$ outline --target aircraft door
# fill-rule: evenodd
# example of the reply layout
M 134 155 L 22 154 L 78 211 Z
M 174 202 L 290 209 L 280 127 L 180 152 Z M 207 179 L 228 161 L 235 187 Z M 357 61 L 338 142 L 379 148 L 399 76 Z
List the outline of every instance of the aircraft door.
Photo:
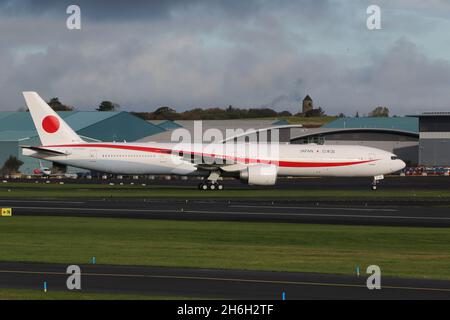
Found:
M 369 160 L 376 160 L 376 155 L 373 153 L 369 153 Z M 375 166 L 376 164 L 376 162 L 369 162 L 368 165 L 371 166 Z
M 98 151 L 96 150 L 90 150 L 89 153 L 89 158 L 90 162 L 96 162 L 97 158 L 97 155 Z

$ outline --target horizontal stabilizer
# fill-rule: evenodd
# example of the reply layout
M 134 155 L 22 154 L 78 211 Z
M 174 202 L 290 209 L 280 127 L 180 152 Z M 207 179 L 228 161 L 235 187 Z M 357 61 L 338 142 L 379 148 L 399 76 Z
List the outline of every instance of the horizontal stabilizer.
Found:
M 49 155 L 56 155 L 54 156 L 61 155 L 67 155 L 66 153 L 46 148 L 33 146 L 21 146 L 22 149 L 26 149 L 41 153 L 43 153 Z

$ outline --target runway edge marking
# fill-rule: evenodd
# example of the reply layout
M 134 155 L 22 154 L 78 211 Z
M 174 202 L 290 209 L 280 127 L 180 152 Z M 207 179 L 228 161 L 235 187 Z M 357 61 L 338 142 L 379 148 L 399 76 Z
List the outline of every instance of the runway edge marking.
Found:
M 343 287 L 366 288 L 365 285 L 339 283 L 327 283 L 313 282 L 293 281 L 273 280 L 251 279 L 228 278 L 210 277 L 182 276 L 145 275 L 141 274 L 119 274 L 97 273 L 85 273 L 82 275 L 87 276 L 114 277 L 147 278 L 169 279 L 192 280 L 217 281 L 236 282 L 261 283 L 280 284 L 301 285 L 318 286 Z M 398 286 L 382 286 L 383 289 L 405 290 L 420 291 L 450 292 L 450 289 L 442 288 L 416 287 Z M 61 272 L 28 271 L 0 270 L 0 273 L 32 274 L 51 275 L 62 275 L 66 276 L 68 274 Z

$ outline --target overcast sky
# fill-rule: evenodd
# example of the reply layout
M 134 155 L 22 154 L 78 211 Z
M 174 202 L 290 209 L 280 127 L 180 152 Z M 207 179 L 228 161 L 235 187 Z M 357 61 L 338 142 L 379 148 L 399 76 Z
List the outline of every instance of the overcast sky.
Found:
M 450 0 L 383 0 L 377 1 L 297 0 L 204 0 L 141 1 L 35 0 L 0 0 L 0 110 L 16 110 L 24 105 L 21 92 L 28 90 L 38 91 L 46 100 L 57 95 L 64 102 L 82 110 L 91 109 L 103 100 L 111 100 L 120 104 L 124 110 L 152 111 L 156 106 L 169 105 L 180 111 L 195 107 L 229 106 L 252 107 L 270 106 L 278 110 L 298 111 L 298 102 L 309 93 L 316 104 L 331 114 L 365 114 L 378 105 L 388 106 L 394 114 L 407 114 L 435 110 L 450 110 Z M 81 8 L 82 30 L 66 29 L 66 9 L 69 4 L 78 4 Z M 367 8 L 371 3 L 381 6 L 381 30 L 368 30 L 366 26 Z

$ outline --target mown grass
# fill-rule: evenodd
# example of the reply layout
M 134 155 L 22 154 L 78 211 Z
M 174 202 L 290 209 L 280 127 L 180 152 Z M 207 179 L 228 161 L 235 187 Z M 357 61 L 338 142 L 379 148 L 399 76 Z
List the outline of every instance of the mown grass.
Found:
M 450 228 L 366 227 L 271 223 L 227 222 L 200 222 L 58 217 L 29 217 L 15 216 L 0 219 L 0 261 L 20 261 L 66 263 L 88 263 L 94 255 L 100 264 L 141 265 L 179 267 L 214 268 L 352 274 L 358 265 L 363 269 L 369 265 L 375 264 L 380 266 L 384 275 L 405 277 L 450 279 Z
M 0 300 L 183 300 L 188 299 L 183 297 L 150 296 L 144 295 L 120 294 L 109 294 L 61 291 L 55 291 L 49 290 L 46 292 L 37 290 L 15 289 L 0 289 Z

